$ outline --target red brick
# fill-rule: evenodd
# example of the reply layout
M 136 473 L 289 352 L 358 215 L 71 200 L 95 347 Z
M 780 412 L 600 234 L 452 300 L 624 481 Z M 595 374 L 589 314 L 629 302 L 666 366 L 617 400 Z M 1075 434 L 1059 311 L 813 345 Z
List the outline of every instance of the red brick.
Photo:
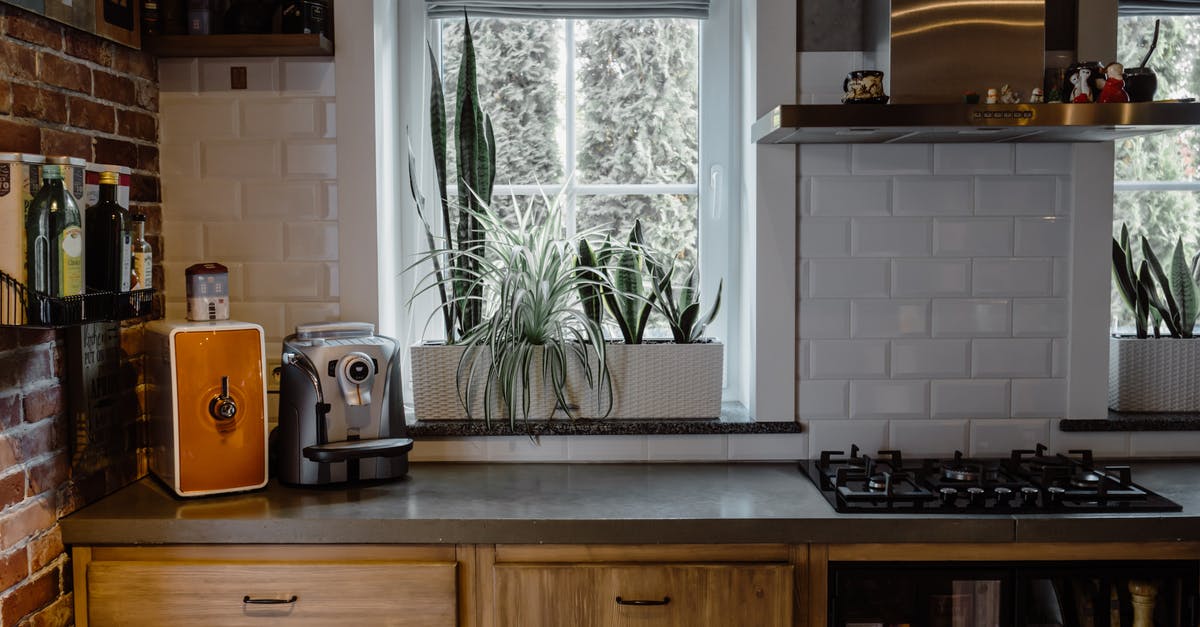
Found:
M 73 594 L 65 589 L 63 594 L 49 606 L 35 613 L 28 618 L 29 627 L 59 627 L 66 625 L 73 624 Z M 64 568 L 64 588 L 68 588 L 71 583 L 69 574 Z
M 0 549 L 6 549 L 21 543 L 27 538 L 53 525 L 55 521 L 55 513 L 51 498 L 32 499 L 0 515 Z
M 26 472 L 18 470 L 7 475 L 0 479 L 0 510 L 22 501 L 26 495 Z
M 7 32 L 8 36 L 57 50 L 61 50 L 63 46 L 63 27 L 45 18 L 23 11 L 14 11 L 8 15 Z
M 137 169 L 158 173 L 159 171 L 159 150 L 156 146 L 138 145 L 137 149 L 138 157 Z
M 107 164 L 120 165 L 131 167 L 136 167 L 137 163 L 138 146 L 130 142 L 103 138 L 96 138 L 95 143 L 95 162 Z
M 69 112 L 69 124 L 74 127 L 111 133 L 115 130 L 115 108 L 111 105 L 77 97 L 71 97 L 68 102 Z
M 63 338 L 59 335 L 64 332 L 60 329 L 28 327 L 21 327 L 19 335 L 21 345 L 28 347 L 47 344 Z
M 37 127 L 23 122 L 0 119 L 0 151 L 40 153 L 40 135 Z
M 38 78 L 44 82 L 77 92 L 90 93 L 91 89 L 91 72 L 88 67 L 45 52 L 39 52 L 37 58 Z
M 19 582 L 27 577 L 29 573 L 28 558 L 25 546 L 10 552 L 0 557 L 0 590 L 4 590 Z
M 48 570 L 18 586 L 0 602 L 0 615 L 5 625 L 15 625 L 20 619 L 49 605 L 60 596 L 60 569 L 56 567 Z
M 88 60 L 103 66 L 112 65 L 114 44 L 93 36 L 87 35 L 77 31 L 70 31 L 66 40 L 65 51 L 69 56 Z
M 14 439 L 0 434 L 0 473 L 18 463 L 17 443 Z
M 129 105 L 136 104 L 136 89 L 132 80 L 126 77 L 116 75 L 99 70 L 93 70 L 93 95 L 98 99 Z
M 16 393 L 0 398 L 0 431 L 13 427 L 20 423 L 22 419 L 21 414 L 21 408 L 20 395 Z
M 125 110 L 117 110 L 118 135 L 151 141 L 157 141 L 157 129 L 156 118 L 151 115 Z
M 4 359 L 0 361 L 0 389 L 4 389 L 27 384 L 50 378 L 51 374 L 50 350 L 33 350 L 7 354 Z
M 48 122 L 61 123 L 67 123 L 67 109 L 66 98 L 63 94 L 21 84 L 13 84 L 11 88 L 13 101 L 12 114 L 19 117 L 29 117 Z
M 30 541 L 27 547 L 30 570 L 35 572 L 50 565 L 65 552 L 59 525 L 55 525 L 46 532 Z
M 58 385 L 26 394 L 23 400 L 24 420 L 30 423 L 34 423 L 42 420 L 60 415 L 64 412 L 65 407 L 62 388 Z
M 92 160 L 92 146 L 93 138 L 84 133 L 59 131 L 51 128 L 42 128 L 41 133 L 42 139 L 40 152 L 44 154 L 59 155 L 67 155 Z
M 138 79 L 136 83 L 137 96 L 136 97 L 138 106 L 146 110 L 153 112 L 158 112 L 159 108 L 159 87 L 157 82 Z
M 123 47 L 117 46 L 114 50 L 114 62 L 113 67 L 119 72 L 150 80 L 155 80 L 157 75 L 156 66 L 156 61 L 153 55 Z
M 51 452 L 62 446 L 64 439 L 59 432 L 61 431 L 53 421 L 43 421 L 14 432 L 9 432 L 9 437 L 15 442 L 18 458 L 22 461 L 28 461 Z
M 29 80 L 35 80 L 37 76 L 37 56 L 34 49 L 13 41 L 0 40 L 0 73 L 15 78 Z
M 131 189 L 131 200 L 142 202 L 160 202 L 161 198 L 160 194 L 159 179 L 155 176 L 134 174 L 132 178 Z
M 7 81 L 0 81 L 0 114 L 11 114 L 13 101 L 12 92 L 12 85 Z
M 0 352 L 6 351 L 19 346 L 22 335 L 21 331 L 23 327 L 0 327 Z
M 35 495 L 56 489 L 69 479 L 70 471 L 70 459 L 68 453 L 64 451 L 49 459 L 26 468 L 29 481 L 29 495 Z

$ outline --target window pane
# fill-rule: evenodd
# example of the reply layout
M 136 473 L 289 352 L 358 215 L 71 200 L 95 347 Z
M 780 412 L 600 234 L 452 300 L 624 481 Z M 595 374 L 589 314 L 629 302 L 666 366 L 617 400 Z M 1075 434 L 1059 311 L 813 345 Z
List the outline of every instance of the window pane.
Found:
M 656 19 L 652 20 L 581 20 L 575 22 L 577 58 L 578 121 L 577 178 L 579 183 L 695 183 L 698 164 L 698 26 L 695 20 Z
M 497 184 L 554 184 L 562 179 L 563 171 L 559 137 L 562 132 L 563 81 L 561 52 L 565 24 L 558 20 L 471 19 L 471 25 L 476 51 L 476 67 L 480 97 L 484 111 L 492 117 L 497 146 Z M 455 169 L 454 116 L 458 72 L 461 59 L 463 32 L 463 20 L 442 20 L 444 87 L 447 102 L 449 143 L 447 169 L 454 185 Z
M 696 263 L 698 241 L 698 198 L 692 195 L 599 195 L 578 197 L 577 223 L 579 231 L 597 230 L 602 236 L 606 234 L 619 241 L 626 242 L 635 219 L 641 218 L 647 243 L 655 250 L 675 255 L 684 261 Z
M 1188 262 L 1200 249 L 1200 192 L 1169 191 L 1165 192 L 1117 192 L 1114 196 L 1114 236 L 1119 236 L 1122 223 L 1129 225 L 1135 260 L 1141 261 L 1140 236 L 1145 236 L 1165 267 L 1169 270 L 1170 259 L 1177 239 L 1182 237 Z M 1132 326 L 1132 318 L 1114 286 L 1112 293 L 1112 316 L 1119 326 Z

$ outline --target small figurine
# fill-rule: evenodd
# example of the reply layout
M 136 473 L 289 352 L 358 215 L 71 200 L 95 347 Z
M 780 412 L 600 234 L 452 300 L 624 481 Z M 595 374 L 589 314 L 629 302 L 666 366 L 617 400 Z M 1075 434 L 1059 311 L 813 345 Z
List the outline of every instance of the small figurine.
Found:
M 979 94 L 971 90 L 969 90 L 963 93 L 963 102 L 966 104 L 978 104 L 980 100 Z
M 1043 89 L 1039 87 L 1036 87 L 1032 89 L 1028 103 L 1033 104 L 1039 104 L 1045 102 L 1043 93 Z
M 998 91 L 994 88 L 989 88 L 986 93 L 986 104 L 996 104 L 998 101 Z
M 999 103 L 1010 104 L 1016 104 L 1020 102 L 1021 97 L 1021 93 L 1010 89 L 1009 85 L 1005 84 L 1000 88 L 999 99 Z
M 1069 80 L 1072 86 L 1071 96 L 1069 101 L 1073 103 L 1088 103 L 1093 102 L 1093 94 L 1091 86 L 1091 80 L 1092 70 L 1087 67 L 1078 67 L 1074 73 L 1070 76 Z
M 1101 103 L 1122 103 L 1129 102 L 1130 98 L 1124 87 L 1124 69 L 1122 64 L 1114 62 L 1105 67 L 1106 80 L 1097 101 Z

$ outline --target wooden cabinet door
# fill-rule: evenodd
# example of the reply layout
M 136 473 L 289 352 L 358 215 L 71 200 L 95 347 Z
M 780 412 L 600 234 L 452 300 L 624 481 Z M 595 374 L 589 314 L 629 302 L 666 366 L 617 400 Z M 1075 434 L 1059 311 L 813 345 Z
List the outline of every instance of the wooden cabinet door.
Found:
M 502 627 L 571 626 L 663 626 L 696 627 L 710 625 L 737 625 L 743 627 L 783 627 L 792 625 L 792 595 L 793 567 L 786 565 L 687 565 L 631 566 L 564 564 L 495 565 L 495 605 L 498 625 Z
M 245 563 L 122 561 L 92 561 L 86 565 L 88 624 L 92 626 L 129 625 L 213 626 L 348 625 L 363 627 L 371 625 L 455 626 L 456 622 L 456 563 Z

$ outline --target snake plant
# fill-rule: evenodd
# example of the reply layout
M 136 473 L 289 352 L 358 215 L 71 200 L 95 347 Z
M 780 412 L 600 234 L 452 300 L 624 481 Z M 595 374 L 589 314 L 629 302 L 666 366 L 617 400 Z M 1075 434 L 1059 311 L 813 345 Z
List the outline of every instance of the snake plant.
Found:
M 697 284 L 698 276 L 695 266 L 689 268 L 683 278 L 677 291 L 673 283 L 673 277 L 677 268 L 673 257 L 668 261 L 656 260 L 649 264 L 653 275 L 654 307 L 666 320 L 676 343 L 694 343 L 700 340 L 705 329 L 714 320 L 720 309 L 723 280 L 719 283 L 714 303 L 707 313 L 701 314 L 701 306 Z
M 585 237 L 580 237 L 578 262 L 581 272 L 589 272 L 597 279 L 594 286 L 586 285 L 581 287 L 581 302 L 588 316 L 599 325 L 603 320 L 603 310 L 602 303 L 608 306 L 626 344 L 642 344 L 655 295 L 646 286 L 645 269 L 647 254 L 640 218 L 635 221 L 625 245 L 618 245 L 607 237 L 598 250 L 594 250 Z
M 1142 260 L 1136 270 L 1127 226 L 1123 224 L 1119 239 L 1113 238 L 1113 269 L 1114 279 L 1122 299 L 1133 313 L 1137 338 L 1147 338 L 1151 330 L 1156 338 L 1161 335 L 1160 327 L 1165 326 L 1168 336 L 1178 338 L 1191 338 L 1200 308 L 1200 296 L 1197 292 L 1195 274 L 1196 258 L 1189 264 L 1183 247 L 1182 238 L 1178 239 L 1173 250 L 1169 274 L 1164 268 L 1146 238 L 1141 236 Z

